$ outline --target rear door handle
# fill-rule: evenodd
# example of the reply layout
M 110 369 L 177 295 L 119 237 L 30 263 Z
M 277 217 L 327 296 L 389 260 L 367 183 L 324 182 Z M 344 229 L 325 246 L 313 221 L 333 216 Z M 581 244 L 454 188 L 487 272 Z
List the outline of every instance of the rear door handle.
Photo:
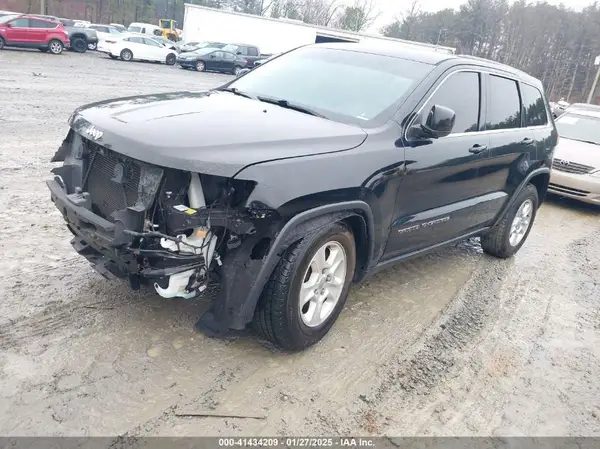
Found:
M 482 145 L 476 144 L 469 149 L 469 152 L 473 154 L 479 154 L 487 150 L 489 148 L 485 145 Z
M 521 142 L 522 146 L 523 145 L 529 146 L 534 144 L 534 140 L 530 138 L 524 138 Z

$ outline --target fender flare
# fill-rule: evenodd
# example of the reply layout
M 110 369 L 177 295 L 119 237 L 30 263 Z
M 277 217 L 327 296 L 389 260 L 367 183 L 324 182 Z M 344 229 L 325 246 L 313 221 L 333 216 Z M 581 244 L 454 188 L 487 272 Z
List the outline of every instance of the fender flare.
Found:
M 515 190 L 510 199 L 506 204 L 502 210 L 498 215 L 498 217 L 492 225 L 492 228 L 503 220 L 507 212 L 514 203 L 518 195 L 530 182 L 533 178 L 539 175 L 544 174 L 550 174 L 550 167 L 542 167 L 532 171 L 528 174 L 524 180 Z
M 332 222 L 339 221 L 359 213 L 365 220 L 368 245 L 366 267 L 373 256 L 374 242 L 374 219 L 370 206 L 364 201 L 357 200 L 325 205 L 310 209 L 292 217 L 283 227 L 275 239 L 266 257 L 257 277 L 246 298 L 241 314 L 245 322 L 251 321 L 258 300 L 269 278 L 284 252 L 292 243 L 296 241 L 310 229 L 324 226 Z

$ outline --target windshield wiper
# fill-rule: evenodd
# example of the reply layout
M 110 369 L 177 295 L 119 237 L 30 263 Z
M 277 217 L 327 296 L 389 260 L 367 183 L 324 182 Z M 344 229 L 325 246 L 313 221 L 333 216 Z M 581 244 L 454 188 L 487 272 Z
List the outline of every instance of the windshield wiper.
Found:
M 257 96 L 257 99 L 264 102 L 277 105 L 281 107 L 293 110 L 304 113 L 310 115 L 322 118 L 326 118 L 325 116 L 308 108 L 291 103 L 284 99 L 277 99 L 261 96 Z
M 240 96 L 251 99 L 255 99 L 254 97 L 248 94 L 237 89 L 237 88 L 226 87 L 224 88 L 218 89 L 216 90 L 222 91 L 229 92 L 234 94 Z

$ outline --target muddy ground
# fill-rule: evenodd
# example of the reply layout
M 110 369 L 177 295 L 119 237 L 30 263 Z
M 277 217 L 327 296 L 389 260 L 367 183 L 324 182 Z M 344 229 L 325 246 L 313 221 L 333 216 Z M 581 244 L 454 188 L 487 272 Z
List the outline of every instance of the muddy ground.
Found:
M 193 324 L 208 304 L 201 301 L 165 300 L 150 291 L 132 293 L 121 283 L 104 281 L 69 246 L 70 236 L 43 183 L 53 165 L 48 162 L 67 131 L 66 121 L 72 110 L 83 103 L 117 96 L 212 86 L 228 79 L 226 75 L 196 73 L 162 65 L 113 61 L 98 54 L 52 56 L 35 51 L 1 51 L 0 59 L 0 435 L 315 435 L 319 434 L 408 435 L 600 435 L 600 209 L 554 198 L 542 207 L 527 244 L 515 258 L 504 262 L 483 255 L 475 239 L 386 271 L 352 290 L 345 311 L 323 343 L 295 356 L 275 351 L 248 331 L 228 340 L 210 340 L 193 331 Z M 177 417 L 177 413 L 206 411 L 247 415 L 265 419 Z

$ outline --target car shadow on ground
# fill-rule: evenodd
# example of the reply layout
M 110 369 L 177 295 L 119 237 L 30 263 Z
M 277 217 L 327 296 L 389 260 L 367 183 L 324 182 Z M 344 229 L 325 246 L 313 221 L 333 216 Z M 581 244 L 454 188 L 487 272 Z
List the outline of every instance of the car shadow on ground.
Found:
M 598 205 L 587 203 L 570 198 L 561 196 L 553 193 L 548 193 L 546 201 L 558 207 L 568 209 L 574 210 L 588 215 L 596 215 L 600 217 L 600 205 Z

